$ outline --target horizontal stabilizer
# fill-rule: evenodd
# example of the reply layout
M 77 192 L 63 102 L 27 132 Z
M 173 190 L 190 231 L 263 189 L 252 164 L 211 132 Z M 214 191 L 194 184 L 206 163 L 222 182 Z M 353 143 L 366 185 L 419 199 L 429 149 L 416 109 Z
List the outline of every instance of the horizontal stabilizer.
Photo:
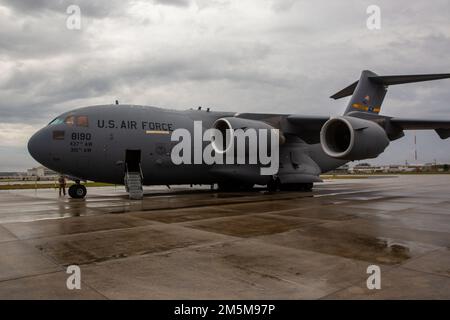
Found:
M 331 98 L 336 100 L 344 97 L 352 95 L 358 83 L 358 81 L 356 81 L 347 87 L 336 93 L 329 98 Z
M 450 74 L 426 74 L 422 75 L 406 75 L 384 76 L 377 76 L 369 77 L 370 80 L 376 83 L 386 85 L 393 85 L 411 83 L 427 81 L 445 79 L 450 78 Z

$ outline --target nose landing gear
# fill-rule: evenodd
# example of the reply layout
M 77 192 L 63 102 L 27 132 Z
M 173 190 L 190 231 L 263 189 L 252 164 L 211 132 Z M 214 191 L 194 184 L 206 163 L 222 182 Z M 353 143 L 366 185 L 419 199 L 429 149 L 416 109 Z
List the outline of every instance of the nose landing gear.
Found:
M 69 187 L 69 188 L 68 192 L 71 198 L 77 199 L 81 199 L 85 197 L 87 193 L 87 190 L 85 186 L 80 184 L 80 182 L 78 179 L 75 184 Z

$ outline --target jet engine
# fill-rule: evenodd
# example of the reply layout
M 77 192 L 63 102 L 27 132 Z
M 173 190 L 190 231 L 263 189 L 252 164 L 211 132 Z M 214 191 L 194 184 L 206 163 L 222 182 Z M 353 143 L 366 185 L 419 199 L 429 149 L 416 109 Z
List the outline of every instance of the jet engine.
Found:
M 223 138 L 221 142 L 213 141 L 212 146 L 217 153 L 227 153 L 233 146 L 236 142 L 236 135 L 235 137 L 236 130 L 240 129 L 243 134 L 247 136 L 251 136 L 249 129 L 256 130 L 252 133 L 256 135 L 256 141 L 254 142 L 259 142 L 262 137 L 259 132 L 259 129 L 266 129 L 266 135 L 263 139 L 267 141 L 268 148 L 270 151 L 270 139 L 271 129 L 275 129 L 274 127 L 264 122 L 255 120 L 231 117 L 227 117 L 225 118 L 221 118 L 215 121 L 213 125 L 213 129 L 217 129 L 221 133 Z M 278 139 L 280 144 L 284 143 L 284 137 L 281 132 L 278 131 Z M 245 147 L 248 148 L 248 145 Z
M 389 144 L 389 140 L 385 131 L 382 127 L 375 122 L 353 117 L 344 116 L 329 119 L 323 126 L 320 133 L 320 138 L 322 149 L 328 156 L 339 159 L 350 160 L 358 160 L 374 158 L 381 154 Z

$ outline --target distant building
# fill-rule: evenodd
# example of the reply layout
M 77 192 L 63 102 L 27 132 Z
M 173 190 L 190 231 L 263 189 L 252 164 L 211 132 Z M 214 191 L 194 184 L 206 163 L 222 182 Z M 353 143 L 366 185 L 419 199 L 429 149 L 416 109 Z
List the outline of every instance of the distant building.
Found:
M 39 166 L 39 167 L 32 168 L 27 170 L 27 176 L 40 177 L 47 177 L 56 176 L 59 174 L 43 166 Z
M 0 179 L 1 179 L 18 178 L 25 174 L 24 173 L 18 172 L 0 172 Z
M 415 173 L 413 172 L 422 173 L 443 173 L 450 172 L 450 164 L 438 164 L 434 163 L 418 164 L 408 164 L 408 163 L 401 165 L 372 165 L 368 163 L 360 163 L 351 167 L 347 164 L 340 167 L 334 170 L 329 172 L 329 174 L 364 174 L 387 173 Z
M 371 164 L 367 163 L 363 163 L 355 165 L 351 168 L 348 169 L 349 173 L 358 173 L 365 174 L 380 173 L 385 172 L 384 169 L 384 167 L 380 166 L 372 166 Z
M 385 171 L 383 172 L 390 173 L 398 173 L 413 172 L 417 171 L 417 167 L 409 165 L 387 165 L 389 166 L 385 166 Z

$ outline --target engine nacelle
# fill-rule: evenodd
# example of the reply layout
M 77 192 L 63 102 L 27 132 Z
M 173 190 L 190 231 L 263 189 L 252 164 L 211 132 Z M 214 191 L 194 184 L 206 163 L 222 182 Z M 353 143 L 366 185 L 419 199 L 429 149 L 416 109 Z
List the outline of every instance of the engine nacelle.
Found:
M 270 151 L 270 139 L 271 129 L 275 129 L 274 127 L 264 122 L 255 120 L 246 119 L 231 117 L 227 117 L 225 118 L 221 118 L 215 121 L 213 128 L 218 130 L 221 132 L 223 139 L 221 146 L 215 141 L 212 142 L 212 146 L 216 152 L 220 153 L 224 153 L 228 152 L 232 148 L 233 148 L 236 141 L 234 135 L 236 130 L 241 129 L 245 134 L 248 129 L 256 130 L 255 132 L 257 136 L 257 142 L 261 137 L 258 133 L 259 129 L 267 129 L 267 136 L 263 137 L 265 138 L 268 144 L 269 149 Z M 278 139 L 280 144 L 284 143 L 284 136 L 278 131 L 279 136 Z
M 328 156 L 339 159 L 350 160 L 360 160 L 376 157 L 383 152 L 390 142 L 384 129 L 375 122 L 353 117 L 344 116 L 330 119 L 323 126 L 320 133 L 320 137 L 322 149 Z

